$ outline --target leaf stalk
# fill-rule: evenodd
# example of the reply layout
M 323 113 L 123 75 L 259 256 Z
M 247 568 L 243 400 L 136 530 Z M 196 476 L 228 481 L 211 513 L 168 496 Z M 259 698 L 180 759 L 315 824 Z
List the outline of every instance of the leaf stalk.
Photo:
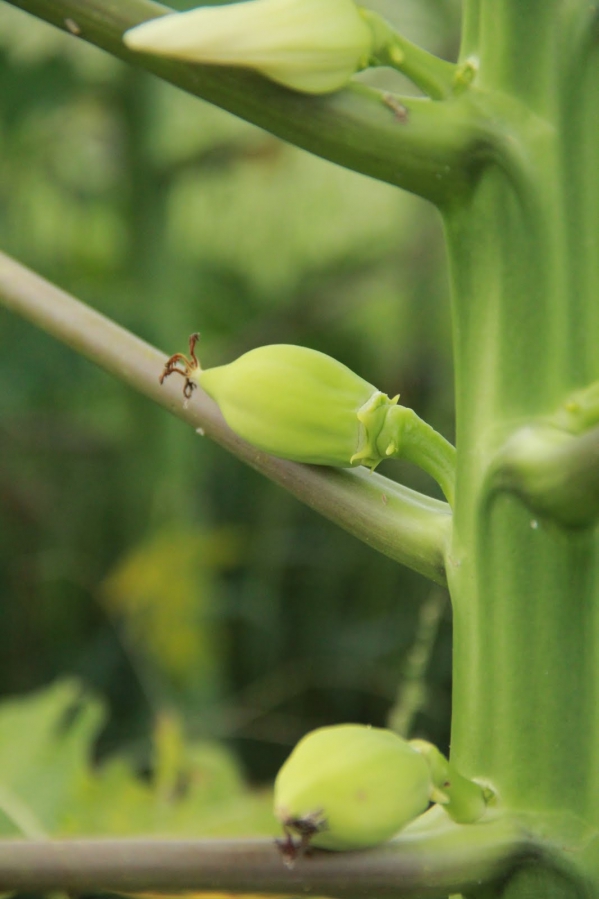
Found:
M 364 469 L 339 470 L 321 466 L 302 465 L 276 458 L 258 450 L 235 435 L 226 424 L 216 404 L 199 388 L 188 401 L 183 399 L 178 383 L 167 382 L 162 386 L 159 381 L 167 356 L 6 255 L 0 252 L 0 300 L 5 307 L 27 319 L 130 386 L 144 394 L 286 489 L 302 501 L 375 549 L 423 574 L 438 584 L 445 584 L 445 556 L 452 520 L 449 506 Z

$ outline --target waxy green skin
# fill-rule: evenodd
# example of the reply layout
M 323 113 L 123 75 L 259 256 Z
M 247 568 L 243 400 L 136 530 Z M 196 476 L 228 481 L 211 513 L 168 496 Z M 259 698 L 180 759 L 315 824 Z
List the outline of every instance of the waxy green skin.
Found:
M 310 837 L 310 844 L 321 848 L 340 851 L 372 847 L 387 840 L 426 810 L 433 787 L 430 769 L 423 755 L 392 731 L 360 725 L 348 724 L 318 729 L 310 733 L 299 742 L 277 775 L 274 792 L 275 814 L 283 824 L 292 827 L 293 820 L 313 820 L 321 822 L 322 829 Z

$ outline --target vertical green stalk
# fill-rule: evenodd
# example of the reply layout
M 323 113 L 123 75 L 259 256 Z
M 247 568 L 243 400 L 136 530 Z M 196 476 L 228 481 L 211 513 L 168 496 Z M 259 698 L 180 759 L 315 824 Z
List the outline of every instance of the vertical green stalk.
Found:
M 444 209 L 452 281 L 456 375 L 458 463 L 454 536 L 447 569 L 454 606 L 454 687 L 453 758 L 465 775 L 489 778 L 508 808 L 575 815 L 594 828 L 599 825 L 599 541 L 594 529 L 571 530 L 537 518 L 515 497 L 490 493 L 485 476 L 494 451 L 517 425 L 557 408 L 569 392 L 599 378 L 599 126 L 599 45 L 592 40 L 595 25 L 588 2 L 559 0 L 465 0 L 466 55 L 479 55 L 480 69 L 472 96 L 493 115 L 504 147 L 512 154 L 510 165 L 493 165 L 484 172 L 467 200 Z

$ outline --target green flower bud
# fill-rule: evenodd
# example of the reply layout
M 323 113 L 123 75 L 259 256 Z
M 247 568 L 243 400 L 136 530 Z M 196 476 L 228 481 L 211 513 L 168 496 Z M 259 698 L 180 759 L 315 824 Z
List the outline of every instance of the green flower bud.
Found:
M 218 404 L 228 424 L 235 432 L 258 448 L 280 457 L 306 463 L 345 467 L 363 464 L 374 468 L 386 455 L 377 446 L 377 438 L 383 427 L 389 409 L 394 407 L 398 398 L 390 399 L 341 363 L 320 352 L 299 346 L 287 345 L 268 345 L 248 352 L 230 364 L 195 372 L 191 375 Z
M 289 839 L 291 831 L 300 835 L 303 846 L 308 842 L 317 847 L 339 851 L 372 847 L 387 840 L 427 809 L 432 785 L 430 769 L 423 756 L 392 731 L 358 725 L 347 724 L 318 729 L 310 733 L 299 742 L 277 775 L 274 791 L 275 814 L 282 823 Z
M 252 68 L 276 82 L 301 92 L 317 94 L 335 91 L 345 86 L 353 74 L 368 64 L 373 42 L 373 35 L 353 0 L 251 0 L 217 7 L 205 7 L 152 19 L 126 32 L 123 39 L 130 49 L 192 62 Z

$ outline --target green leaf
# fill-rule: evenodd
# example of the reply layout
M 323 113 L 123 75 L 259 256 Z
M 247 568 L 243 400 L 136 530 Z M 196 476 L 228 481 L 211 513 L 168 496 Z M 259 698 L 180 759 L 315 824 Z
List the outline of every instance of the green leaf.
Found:
M 170 715 L 159 717 L 154 736 L 155 757 L 152 777 L 141 778 L 130 761 L 117 755 L 99 766 L 93 764 L 93 745 L 106 715 L 101 701 L 84 694 L 77 681 L 66 680 L 25 698 L 12 699 L 0 705 L 0 836 L 23 835 L 33 839 L 44 836 L 143 835 L 180 836 L 272 836 L 276 832 L 270 791 L 251 792 L 244 783 L 233 755 L 215 741 L 186 742 L 180 722 Z
M 75 681 L 67 680 L 26 698 L 9 700 L 0 706 L 0 835 L 24 834 L 31 837 L 54 832 L 59 827 L 64 809 L 75 800 L 89 776 L 89 750 L 104 718 L 103 706 L 98 700 L 87 698 L 81 703 L 81 688 Z

